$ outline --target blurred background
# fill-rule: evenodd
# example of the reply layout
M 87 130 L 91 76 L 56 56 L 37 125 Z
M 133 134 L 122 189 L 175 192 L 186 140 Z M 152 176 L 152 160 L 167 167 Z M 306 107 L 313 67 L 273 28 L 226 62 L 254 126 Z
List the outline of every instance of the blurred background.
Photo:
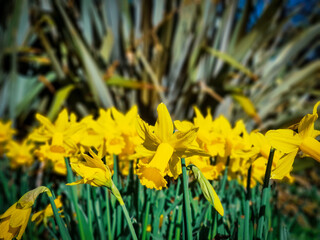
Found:
M 263 132 L 269 129 L 287 127 L 297 122 L 306 114 L 312 112 L 312 107 L 320 98 L 320 2 L 316 0 L 305 1 L 301 0 L 237 0 L 124 0 L 120 1 L 104 0 L 64 0 L 53 1 L 45 0 L 2 1 L 0 15 L 0 119 L 13 120 L 13 126 L 18 129 L 18 138 L 24 137 L 35 125 L 35 113 L 40 112 L 54 121 L 63 106 L 81 118 L 90 114 L 97 116 L 99 108 L 115 107 L 124 112 L 136 104 L 143 119 L 153 124 L 156 118 L 156 107 L 161 102 L 165 103 L 174 119 L 191 120 L 194 114 L 192 106 L 198 106 L 204 114 L 208 108 L 215 117 L 222 113 L 233 123 L 240 118 L 244 119 L 248 130 L 259 129 Z M 301 171 L 300 175 L 296 175 L 296 184 L 279 192 L 279 203 L 287 214 L 294 216 L 304 228 L 311 234 L 319 234 L 314 226 L 314 221 L 319 219 L 318 208 L 320 201 L 319 187 L 320 183 L 318 163 L 306 159 L 295 162 L 294 171 Z
M 34 121 L 35 111 L 47 115 L 53 120 L 62 107 L 66 107 L 80 117 L 96 113 L 100 107 L 104 108 L 115 106 L 122 111 L 129 109 L 132 105 L 137 104 L 142 117 L 152 123 L 155 119 L 155 109 L 159 102 L 164 102 L 175 119 L 192 119 L 194 104 L 204 111 L 209 107 L 215 116 L 223 114 L 231 121 L 241 118 L 245 119 L 249 131 L 255 128 L 263 130 L 285 126 L 297 122 L 302 116 L 311 111 L 312 106 L 319 97 L 319 74 L 320 64 L 319 57 L 320 13 L 319 2 L 315 0 L 305 1 L 294 0 L 286 1 L 251 0 L 229 1 L 210 0 L 198 1 L 187 0 L 181 1 L 149 0 L 107 1 L 78 1 L 14 0 L 2 4 L 0 22 L 0 47 L 1 51 L 0 82 L 0 117 L 14 120 L 14 126 L 26 130 Z

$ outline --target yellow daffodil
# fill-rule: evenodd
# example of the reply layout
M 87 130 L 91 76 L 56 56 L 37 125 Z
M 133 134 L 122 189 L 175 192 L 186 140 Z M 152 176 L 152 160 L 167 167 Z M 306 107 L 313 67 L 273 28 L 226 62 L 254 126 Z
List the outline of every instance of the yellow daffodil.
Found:
M 31 220 L 32 222 L 36 222 L 36 225 L 38 225 L 43 221 L 46 226 L 49 218 L 54 216 L 54 215 L 51 204 L 48 204 L 46 208 L 45 209 L 40 211 L 33 214 Z M 57 209 L 62 208 L 61 196 L 58 196 L 54 201 L 55 204 Z M 60 213 L 64 210 L 60 210 L 59 213 Z
M 84 127 L 82 128 L 74 134 L 73 134 L 71 138 L 75 141 L 74 142 L 78 143 L 87 151 L 88 151 L 90 147 L 95 147 L 93 148 L 98 149 L 103 142 L 103 137 L 101 133 L 96 129 L 100 128 L 98 127 L 98 123 L 94 120 L 92 115 L 89 115 L 81 120 L 80 123 Z
M 71 137 L 74 134 L 82 128 L 84 125 L 75 123 L 75 115 L 71 114 L 70 121 L 69 120 L 68 114 L 65 108 L 58 116 L 58 117 L 54 124 L 47 118 L 40 114 L 36 114 L 36 119 L 42 124 L 41 127 L 30 134 L 30 139 L 37 142 L 49 142 L 50 147 L 50 151 L 54 153 L 59 153 L 63 154 L 67 156 L 71 153 L 75 152 L 77 148 Z
M 182 157 L 186 157 L 199 154 L 200 155 L 208 155 L 202 150 L 192 144 L 197 134 L 197 128 L 192 128 L 186 132 L 178 131 L 174 131 L 174 126 L 169 113 L 165 105 L 162 103 L 157 107 L 158 114 L 158 118 L 154 127 L 147 124 L 139 117 L 138 118 L 137 131 L 140 137 L 144 142 L 136 148 L 136 153 L 133 157 L 140 158 L 147 158 L 149 162 L 139 162 L 137 173 L 142 184 L 149 188 L 154 188 L 159 190 L 166 186 L 167 182 L 164 177 L 168 169 L 176 179 L 181 172 L 181 166 L 179 160 Z
M 197 107 L 194 107 L 195 115 L 194 119 L 194 123 L 195 127 L 198 127 L 199 129 L 197 136 L 197 140 L 200 146 L 202 147 L 213 157 L 218 155 L 220 156 L 224 156 L 225 154 L 225 139 L 221 134 L 217 132 L 217 128 L 215 127 L 215 123 L 212 119 L 211 112 L 210 114 L 210 109 L 208 109 L 206 118 L 203 116 L 200 111 Z
M 71 162 L 71 166 L 74 171 L 80 176 L 83 178 L 73 183 L 68 183 L 67 185 L 85 184 L 89 184 L 95 187 L 99 187 L 104 186 L 110 188 L 112 184 L 111 177 L 111 173 L 109 169 L 95 153 L 90 149 L 89 152 L 91 156 L 85 154 L 81 154 L 85 160 L 86 161 L 81 161 Z
M 122 134 L 118 133 L 116 124 L 111 115 L 111 109 L 107 109 L 107 110 L 100 109 L 99 113 L 100 115 L 96 122 L 97 122 L 96 128 L 96 132 L 98 132 L 103 136 L 106 147 L 107 152 L 112 155 L 119 155 L 122 151 L 125 146 L 125 141 L 121 135 Z
M 133 154 L 137 145 L 141 144 L 141 141 L 137 133 L 136 127 L 137 117 L 137 106 L 135 105 L 125 114 L 121 113 L 117 109 L 113 107 L 111 110 L 117 130 L 118 134 L 121 135 L 124 140 L 125 144 L 125 146 L 120 154 L 120 159 L 127 159 L 128 156 Z
M 4 152 L 4 148 L 5 144 L 6 143 L 10 140 L 11 140 L 13 135 L 14 135 L 16 131 L 13 129 L 11 127 L 12 124 L 11 121 L 6 122 L 8 123 L 2 123 L 4 122 L 0 121 L 0 154 L 1 156 Z
M 52 164 L 54 172 L 60 175 L 66 175 L 67 173 L 67 171 L 64 156 L 65 158 L 65 154 L 64 153 L 56 152 L 52 152 L 48 143 L 45 144 L 40 146 L 39 147 L 39 148 L 34 151 L 34 155 L 38 157 L 39 161 L 44 162 L 46 163 L 44 164 Z
M 111 190 L 111 191 L 117 199 L 119 201 L 120 205 L 124 205 L 123 200 L 117 188 L 114 184 L 111 178 L 111 172 L 108 166 L 103 163 L 100 156 L 95 154 L 90 148 L 89 153 L 91 156 L 85 154 L 81 154 L 86 161 L 75 161 L 71 162 L 71 167 L 78 175 L 83 178 L 72 183 L 68 183 L 67 185 L 88 184 L 95 187 L 106 187 Z
M 9 240 L 15 238 L 20 240 L 22 236 L 28 223 L 34 202 L 38 195 L 43 192 L 50 191 L 45 187 L 39 187 L 35 189 L 28 192 L 21 197 L 18 202 L 14 204 L 4 213 L 0 217 L 0 239 Z
M 20 166 L 30 166 L 34 161 L 34 157 L 31 152 L 35 145 L 26 139 L 21 143 L 19 143 L 15 141 L 9 141 L 9 142 L 6 147 L 7 151 L 7 156 L 10 160 L 10 167 L 14 169 L 19 167 Z
M 267 132 L 266 136 L 269 140 L 272 146 L 276 149 L 288 154 L 293 152 L 297 152 L 300 149 L 302 152 L 320 162 L 320 142 L 315 139 L 316 137 L 320 135 L 320 131 L 314 129 L 314 123 L 318 118 L 317 109 L 320 104 L 320 101 L 315 104 L 313 109 L 313 113 L 305 115 L 298 125 L 298 133 L 290 129 L 271 130 Z

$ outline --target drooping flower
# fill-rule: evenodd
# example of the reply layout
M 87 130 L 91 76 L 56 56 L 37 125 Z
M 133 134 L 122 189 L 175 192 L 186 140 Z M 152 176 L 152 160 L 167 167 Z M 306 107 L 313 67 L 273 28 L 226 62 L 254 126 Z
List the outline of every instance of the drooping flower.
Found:
M 19 200 L 19 201 L 14 204 L 4 213 L 0 217 L 0 239 L 9 240 L 15 238 L 20 240 L 22 236 L 28 223 L 34 202 L 40 193 L 45 192 L 50 190 L 45 187 L 41 186 L 24 194 Z
M 316 137 L 320 135 L 320 131 L 314 129 L 314 123 L 318 118 L 317 109 L 320 104 L 320 101 L 315 104 L 312 114 L 308 114 L 302 118 L 298 125 L 298 133 L 290 129 L 285 129 L 271 130 L 267 132 L 266 136 L 269 140 L 271 144 L 274 148 L 279 150 L 287 154 L 294 152 L 297 153 L 299 149 L 304 153 L 309 156 L 320 162 L 320 142 L 315 139 Z M 294 158 L 296 154 L 292 154 L 293 158 Z M 293 163 L 292 159 L 289 160 Z
M 162 103 L 157 107 L 158 114 L 158 118 L 154 127 L 147 124 L 139 117 L 138 118 L 137 131 L 140 137 L 144 142 L 136 148 L 136 154 L 132 157 L 139 158 L 146 158 L 147 162 L 139 161 L 137 173 L 142 184 L 149 188 L 154 188 L 159 190 L 166 186 L 167 182 L 164 177 L 167 175 L 167 171 L 170 171 L 170 175 L 177 178 L 181 172 L 181 165 L 179 161 L 180 157 L 186 157 L 194 155 L 201 155 L 208 156 L 205 152 L 196 146 L 192 145 L 197 133 L 198 128 L 192 128 L 186 132 L 178 131 L 174 131 L 174 126 L 169 113 L 165 105 Z

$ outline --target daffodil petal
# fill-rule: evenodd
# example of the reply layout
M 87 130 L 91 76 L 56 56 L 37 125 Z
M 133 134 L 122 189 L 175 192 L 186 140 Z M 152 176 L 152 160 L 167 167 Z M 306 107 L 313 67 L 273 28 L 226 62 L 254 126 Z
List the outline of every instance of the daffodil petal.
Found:
M 193 128 L 194 126 L 191 122 L 187 121 L 182 121 L 176 120 L 175 122 L 174 120 L 174 125 L 178 131 L 186 132 Z
M 36 119 L 46 128 L 51 132 L 54 133 L 52 132 L 56 132 L 56 130 L 54 126 L 49 119 L 40 114 L 36 114 Z
M 176 180 L 178 177 L 182 172 L 181 164 L 180 162 L 180 158 L 175 154 L 174 153 L 169 163 L 169 168 L 172 175 Z
M 161 103 L 158 106 L 157 110 L 158 114 L 158 118 L 156 123 L 155 126 L 155 133 L 161 141 L 162 142 L 168 142 L 169 138 L 172 136 L 174 129 L 172 120 L 165 104 Z
M 193 128 L 186 132 L 178 131 L 173 134 L 169 141 L 170 144 L 176 148 L 187 148 L 195 139 L 197 135 L 198 128 Z
M 315 105 L 313 109 L 313 115 L 316 115 L 317 113 L 317 108 L 319 107 L 320 103 L 320 101 L 318 101 Z
M 271 179 L 277 179 L 281 180 L 291 172 L 293 163 L 298 150 L 296 150 L 292 152 L 285 155 L 279 159 L 276 167 L 272 170 L 271 175 Z
M 59 114 L 57 120 L 56 119 L 55 124 L 57 131 L 61 131 L 62 132 L 67 129 L 67 128 L 69 124 L 68 113 L 66 109 L 63 109 Z
M 313 158 L 319 162 L 320 162 L 320 142 L 315 139 L 311 137 L 304 138 L 300 146 L 301 151 L 302 151 Z
M 318 116 L 317 114 L 307 114 L 307 115 L 303 117 L 303 118 L 300 122 L 298 128 L 298 132 L 302 139 L 303 138 L 310 137 L 314 135 L 314 122 L 317 120 Z
M 289 153 L 294 151 L 299 148 L 299 144 L 300 145 L 302 141 L 298 134 L 297 134 L 293 131 L 289 129 L 281 129 L 277 130 L 271 130 L 266 133 L 266 137 L 269 141 L 272 147 L 281 151 L 284 153 Z
M 137 118 L 137 122 L 136 126 L 137 132 L 139 136 L 142 140 L 144 140 L 143 146 L 147 149 L 152 151 L 156 151 L 157 148 L 160 143 L 160 141 L 159 140 L 151 130 L 150 126 L 146 123 L 138 116 Z

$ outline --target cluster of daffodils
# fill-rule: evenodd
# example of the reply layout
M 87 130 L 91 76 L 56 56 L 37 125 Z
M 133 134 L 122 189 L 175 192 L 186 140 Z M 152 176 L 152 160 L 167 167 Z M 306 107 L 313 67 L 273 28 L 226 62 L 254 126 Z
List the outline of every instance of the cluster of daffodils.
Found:
M 206 116 L 202 115 L 198 108 L 194 108 L 195 116 L 192 122 L 186 121 L 172 121 L 166 106 L 162 103 L 157 107 L 158 118 L 154 126 L 147 123 L 139 117 L 137 106 L 132 107 L 126 114 L 121 113 L 114 107 L 106 110 L 100 109 L 98 118 L 88 116 L 78 121 L 74 114 L 70 114 L 64 109 L 54 123 L 40 114 L 35 114 L 40 126 L 30 133 L 26 139 L 20 143 L 11 139 L 15 131 L 10 128 L 11 123 L 1 123 L 0 134 L 0 149 L 11 161 L 11 167 L 16 168 L 22 165 L 31 165 L 35 158 L 52 168 L 54 172 L 62 175 L 66 174 L 66 165 L 65 158 L 69 159 L 72 169 L 83 179 L 71 184 L 88 183 L 94 186 L 105 186 L 112 189 L 113 184 L 110 180 L 113 173 L 114 164 L 117 164 L 117 170 L 123 177 L 128 175 L 130 166 L 134 167 L 135 174 L 139 177 L 141 184 L 147 187 L 159 190 L 167 186 L 169 177 L 176 178 L 181 174 L 181 158 L 185 159 L 186 165 L 195 165 L 208 180 L 216 180 L 227 171 L 229 179 L 236 179 L 246 186 L 248 169 L 252 167 L 252 176 L 251 181 L 252 187 L 257 181 L 262 183 L 271 147 L 276 149 L 272 166 L 271 178 L 276 179 L 288 178 L 291 182 L 290 173 L 294 159 L 299 150 L 305 154 L 301 156 L 309 156 L 320 161 L 320 144 L 316 138 L 320 131 L 314 129 L 314 123 L 318 117 L 317 112 L 318 102 L 314 107 L 312 114 L 308 114 L 301 120 L 296 129 L 289 129 L 271 130 L 264 135 L 256 130 L 248 133 L 242 120 L 237 121 L 233 127 L 223 115 L 213 120 L 209 109 Z

